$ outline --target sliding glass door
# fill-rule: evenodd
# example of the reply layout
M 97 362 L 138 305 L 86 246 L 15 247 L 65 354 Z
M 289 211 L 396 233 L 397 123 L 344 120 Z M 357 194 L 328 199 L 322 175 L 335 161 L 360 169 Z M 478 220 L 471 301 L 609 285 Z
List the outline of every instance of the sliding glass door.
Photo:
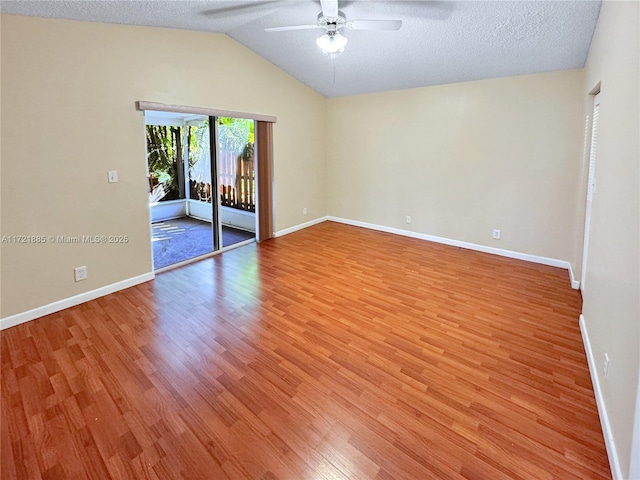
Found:
M 255 136 L 255 124 L 254 120 L 228 117 L 216 117 L 218 148 L 217 154 L 218 176 L 218 184 L 220 195 L 220 218 L 223 248 L 255 238 L 256 224 L 256 185 Z
M 255 215 L 256 203 L 254 139 L 256 123 L 252 120 L 223 117 L 211 117 L 164 112 L 147 112 L 145 116 L 147 135 L 147 155 L 154 269 L 159 269 L 213 253 L 223 248 L 250 241 L 255 238 L 256 224 Z

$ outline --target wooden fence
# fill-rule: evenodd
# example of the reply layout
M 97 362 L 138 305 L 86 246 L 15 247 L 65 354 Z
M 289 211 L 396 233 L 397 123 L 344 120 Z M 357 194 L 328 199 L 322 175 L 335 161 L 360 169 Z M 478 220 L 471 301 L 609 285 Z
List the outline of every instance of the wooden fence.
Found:
M 255 212 L 255 170 L 253 157 L 249 160 L 244 160 L 234 152 L 222 151 L 219 155 L 219 183 L 220 205 L 251 212 Z M 200 182 L 190 179 L 190 198 L 211 203 L 212 188 L 209 182 Z
M 253 157 L 249 160 L 245 161 L 235 152 L 221 151 L 219 159 L 220 199 L 222 206 L 230 207 L 252 212 L 255 212 L 255 170 Z

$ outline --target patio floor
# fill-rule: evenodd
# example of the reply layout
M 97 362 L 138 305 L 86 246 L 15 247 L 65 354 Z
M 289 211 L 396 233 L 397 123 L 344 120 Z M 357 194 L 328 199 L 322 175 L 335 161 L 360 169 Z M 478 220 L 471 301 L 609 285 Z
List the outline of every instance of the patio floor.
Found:
M 152 239 L 154 262 L 154 268 L 158 269 L 211 252 L 213 247 L 211 223 L 188 217 L 179 218 L 152 223 Z M 253 233 L 222 225 L 222 243 L 225 247 L 256 237 Z

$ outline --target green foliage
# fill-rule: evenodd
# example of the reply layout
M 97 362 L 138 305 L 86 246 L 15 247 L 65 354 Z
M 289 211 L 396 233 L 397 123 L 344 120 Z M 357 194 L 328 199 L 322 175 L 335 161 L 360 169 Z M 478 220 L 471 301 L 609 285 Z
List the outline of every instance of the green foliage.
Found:
M 182 128 L 156 125 L 147 125 L 146 129 L 147 139 L 147 159 L 149 167 L 150 179 L 150 185 L 152 192 L 157 185 L 162 184 L 164 188 L 165 196 L 159 200 L 163 201 L 172 200 L 180 197 L 180 191 L 178 185 L 177 169 L 178 167 L 178 159 L 182 149 Z
M 146 126 L 147 142 L 147 157 L 150 175 L 150 190 L 159 201 L 165 201 L 181 198 L 180 194 L 181 188 L 178 184 L 179 175 L 178 169 L 181 164 L 184 142 L 188 144 L 188 155 L 189 181 L 211 184 L 211 179 L 207 180 L 208 174 L 203 177 L 202 173 L 194 176 L 194 172 L 200 172 L 208 167 L 200 161 L 209 158 L 209 120 L 205 119 L 199 125 L 190 125 L 186 127 L 154 125 Z M 233 152 L 238 162 L 245 161 L 252 161 L 254 157 L 255 121 L 248 119 L 240 119 L 228 117 L 218 117 L 218 128 L 220 148 L 224 151 Z M 235 168 L 240 172 L 240 162 Z
M 209 119 L 202 121 L 202 124 L 189 126 L 188 134 L 189 148 L 189 167 L 193 167 L 202 157 L 206 155 L 210 147 L 209 142 Z
M 242 157 L 243 160 L 251 160 L 253 157 L 253 148 L 255 132 L 255 121 L 248 119 L 242 119 L 227 117 L 218 117 L 218 131 L 220 139 L 220 143 L 223 150 L 235 152 Z

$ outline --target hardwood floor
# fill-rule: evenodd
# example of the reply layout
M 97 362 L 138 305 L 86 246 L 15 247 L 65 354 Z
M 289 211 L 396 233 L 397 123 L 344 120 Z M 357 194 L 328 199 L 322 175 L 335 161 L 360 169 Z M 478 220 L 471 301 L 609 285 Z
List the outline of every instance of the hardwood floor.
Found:
M 249 245 L 186 267 L 161 274 L 152 281 L 1 332 L 2 379 L 1 479 L 227 479 L 594 479 L 611 478 L 578 323 L 581 295 L 570 288 L 567 271 L 363 229 L 327 222 L 259 245 Z

